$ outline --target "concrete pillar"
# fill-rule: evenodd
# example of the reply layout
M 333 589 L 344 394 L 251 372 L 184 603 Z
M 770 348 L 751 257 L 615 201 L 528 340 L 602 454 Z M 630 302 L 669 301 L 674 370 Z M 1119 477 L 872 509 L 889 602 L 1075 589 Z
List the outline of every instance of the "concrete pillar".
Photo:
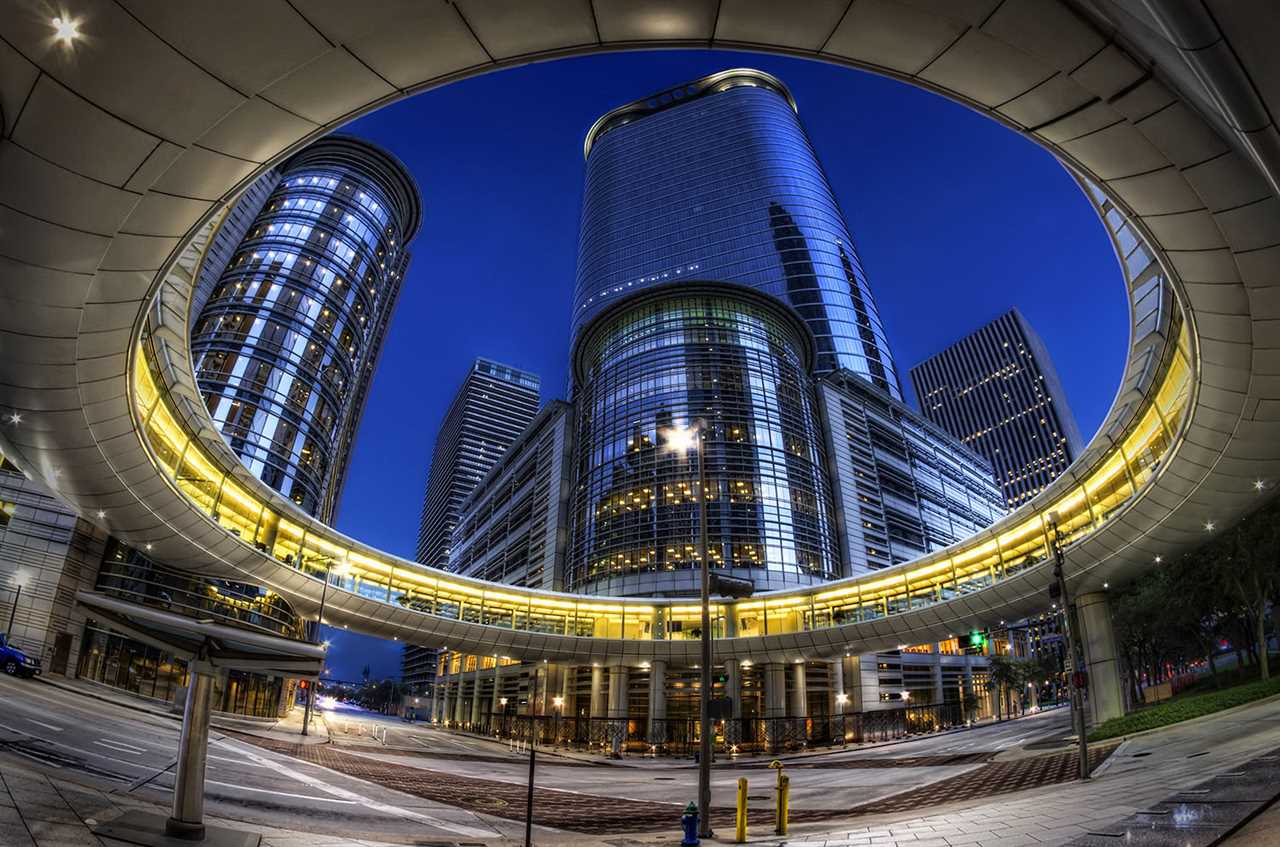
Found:
M 576 689 L 577 667 L 572 665 L 564 665 L 562 669 L 562 674 L 560 694 L 562 701 L 561 715 L 566 718 L 576 714 Z
M 781 718 L 786 716 L 786 694 L 785 665 L 778 663 L 769 663 L 764 666 L 764 718 Z
M 470 730 L 475 731 L 478 727 L 480 722 L 481 712 L 481 666 L 480 657 L 477 658 L 473 681 L 473 691 L 471 703 L 470 722 Z
M 964 703 L 965 721 L 970 722 L 976 719 L 978 712 L 978 703 L 974 686 L 973 662 L 976 658 L 972 655 L 966 655 L 963 673 L 962 696 Z
M 665 720 L 667 715 L 665 678 L 667 665 L 666 660 L 652 660 L 650 667 L 650 673 L 648 697 L 648 740 L 650 744 L 657 745 L 664 744 L 667 739 Z
M 732 710 L 731 715 L 734 720 L 740 720 L 742 716 L 742 673 L 740 661 L 736 659 L 727 659 L 725 663 L 726 678 L 725 685 L 725 695 L 731 699 Z
M 591 674 L 591 685 L 590 694 L 589 717 L 594 718 L 602 718 L 606 716 L 607 706 L 606 693 L 604 687 L 604 669 L 598 664 L 593 664 Z
M 933 667 L 933 682 L 932 703 L 937 704 L 941 704 L 946 701 L 943 678 L 943 672 L 941 644 L 934 644 Z
M 502 684 L 502 666 L 500 660 L 498 660 L 493 670 L 493 688 L 491 693 L 490 706 L 490 733 L 494 732 L 500 727 L 500 721 L 499 716 L 502 710 L 500 703 Z
M 855 655 L 845 657 L 842 664 L 843 668 L 843 678 L 845 690 L 849 697 L 846 713 L 859 713 L 867 711 L 868 703 L 864 685 L 863 660 L 861 656 Z
M 845 689 L 844 674 L 844 659 L 837 659 L 829 663 L 829 676 L 831 696 L 831 707 L 828 712 L 833 715 L 843 714 L 848 708 L 848 693 Z
M 202 840 L 204 836 L 203 811 L 209 725 L 214 677 L 207 667 L 198 667 L 193 661 L 184 709 L 172 803 L 172 813 L 165 823 L 166 835 L 193 840 Z
M 629 669 L 622 665 L 616 665 L 609 668 L 608 703 L 609 733 L 611 752 L 614 757 L 620 756 L 625 739 L 628 714 L 628 693 Z
M 439 672 L 440 676 L 438 681 L 438 685 L 441 690 L 441 710 L 440 723 L 446 725 L 452 722 L 452 715 L 450 697 L 450 683 L 447 674 L 447 662 Z
M 797 662 L 792 664 L 793 672 L 793 685 L 790 700 L 790 716 L 796 718 L 808 718 L 807 686 L 806 677 L 806 666 L 804 662 Z
M 460 727 L 464 720 L 465 715 L 464 706 L 464 672 L 462 669 L 465 665 L 463 664 L 456 675 L 454 684 L 455 688 L 453 701 L 454 705 L 454 713 L 452 717 L 455 726 Z
M 1077 618 L 1088 678 L 1087 706 L 1086 714 L 1093 726 L 1124 714 L 1123 686 L 1116 654 L 1115 639 L 1107 594 L 1103 591 L 1076 596 Z

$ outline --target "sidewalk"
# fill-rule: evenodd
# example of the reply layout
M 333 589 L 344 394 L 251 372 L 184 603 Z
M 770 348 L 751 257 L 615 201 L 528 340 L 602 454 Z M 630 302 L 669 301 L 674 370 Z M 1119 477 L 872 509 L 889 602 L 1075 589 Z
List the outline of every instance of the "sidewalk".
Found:
M 301 736 L 304 709 L 296 707 L 283 718 L 273 721 L 266 719 L 253 719 L 215 711 L 210 720 L 211 727 L 290 743 L 307 744 L 328 743 L 330 739 L 327 725 L 320 710 L 314 711 L 309 736 Z M 183 716 L 173 708 L 173 704 L 120 692 L 105 686 L 73 679 L 51 676 L 41 676 L 36 678 L 40 682 L 56 688 L 111 704 L 118 707 L 181 722 Z
M 1176 792 L 1198 784 L 1214 774 L 1231 770 L 1280 744 L 1280 701 L 1252 704 L 1218 720 L 1171 726 L 1159 732 L 1124 742 L 1094 779 L 999 796 L 983 801 L 935 806 L 923 815 L 876 815 L 838 829 L 819 825 L 792 827 L 792 835 L 785 839 L 761 839 L 768 843 L 790 847 L 1038 847 L 1042 845 L 1063 845 L 1081 837 L 1106 830 L 1124 818 L 1154 807 Z

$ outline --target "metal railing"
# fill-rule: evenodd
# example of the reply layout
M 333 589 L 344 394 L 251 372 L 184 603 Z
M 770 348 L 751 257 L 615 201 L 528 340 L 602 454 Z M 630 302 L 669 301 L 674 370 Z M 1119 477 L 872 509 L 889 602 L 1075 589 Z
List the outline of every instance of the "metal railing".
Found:
M 772 754 L 886 741 L 964 726 L 970 720 L 960 703 L 946 703 L 844 714 L 805 717 L 742 718 L 715 720 L 714 750 L 727 755 Z M 546 715 L 531 716 L 506 713 L 483 713 L 477 722 L 447 722 L 446 727 L 479 734 L 521 746 L 534 742 L 541 747 L 607 753 L 617 747 L 627 753 L 660 756 L 693 756 L 699 746 L 699 722 L 696 717 L 652 719 L 645 717 L 612 718 Z

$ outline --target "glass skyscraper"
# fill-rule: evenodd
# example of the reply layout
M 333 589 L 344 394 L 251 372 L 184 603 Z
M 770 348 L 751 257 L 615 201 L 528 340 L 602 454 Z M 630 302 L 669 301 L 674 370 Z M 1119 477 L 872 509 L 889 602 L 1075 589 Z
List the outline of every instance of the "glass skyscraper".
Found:
M 804 322 L 779 303 L 746 287 L 690 282 L 634 294 L 599 316 L 582 334 L 575 354 L 576 468 L 567 585 L 574 590 L 620 595 L 695 593 L 699 561 L 698 502 L 705 495 L 708 509 L 708 557 L 713 567 L 754 580 L 758 591 L 823 581 L 840 576 L 830 492 L 812 382 L 813 342 Z M 688 457 L 668 450 L 664 433 L 672 427 L 691 425 L 703 419 L 707 491 L 702 492 Z
M 244 233 L 193 323 L 192 352 L 202 396 L 222 434 L 253 473 L 313 516 L 332 522 L 369 383 L 409 260 L 407 245 L 419 229 L 422 202 L 414 180 L 394 156 L 365 141 L 342 135 L 321 139 L 266 176 L 275 184 L 254 183 L 241 201 L 259 207 L 253 221 L 245 226 L 243 210 L 227 219 Z
M 845 367 L 900 398 L 899 381 L 875 304 L 844 218 L 798 117 L 794 100 L 781 81 L 760 71 L 740 69 L 721 72 L 622 106 L 598 119 L 585 142 L 586 176 L 572 321 L 575 338 L 595 315 L 637 289 L 687 279 L 733 282 L 760 289 L 793 307 L 807 322 L 817 341 L 816 372 L 821 374 Z
M 992 463 L 1007 506 L 1014 509 L 1036 494 L 1067 469 L 1081 451 L 1083 442 L 1053 363 L 1040 337 L 1016 308 L 1011 310 L 910 369 L 911 379 L 924 415 Z

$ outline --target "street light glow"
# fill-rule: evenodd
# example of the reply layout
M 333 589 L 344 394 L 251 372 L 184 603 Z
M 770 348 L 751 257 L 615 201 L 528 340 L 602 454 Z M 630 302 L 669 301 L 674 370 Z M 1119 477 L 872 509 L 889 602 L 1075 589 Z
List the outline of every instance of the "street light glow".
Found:
M 661 431 L 664 442 L 663 450 L 667 452 L 686 453 L 697 445 L 699 430 L 696 426 L 689 427 L 681 426 L 668 427 Z
M 61 42 L 64 46 L 69 46 L 80 37 L 79 27 L 79 23 L 76 19 L 68 17 L 54 17 L 51 21 L 54 31 L 54 37 L 56 41 Z

